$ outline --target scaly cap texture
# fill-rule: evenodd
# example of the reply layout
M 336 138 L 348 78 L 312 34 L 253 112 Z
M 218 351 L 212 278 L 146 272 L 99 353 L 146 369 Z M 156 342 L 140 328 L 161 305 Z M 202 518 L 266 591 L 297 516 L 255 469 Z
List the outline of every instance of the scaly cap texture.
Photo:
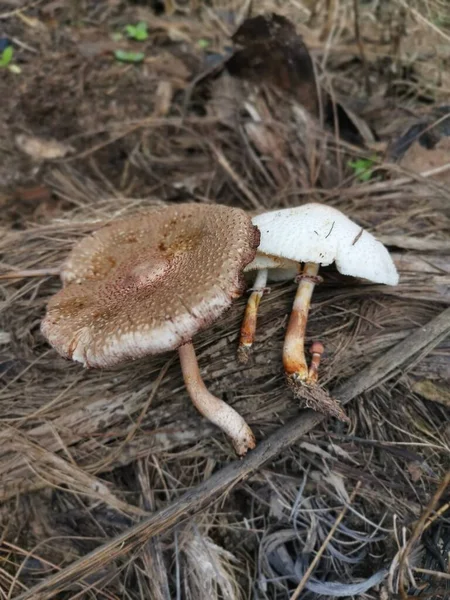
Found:
M 202 205 L 190 203 L 160 208 L 107 225 L 76 245 L 65 262 L 61 276 L 64 286 L 49 302 L 41 330 L 51 345 L 63 356 L 93 367 L 106 367 L 143 356 L 175 349 L 216 320 L 244 290 L 243 269 L 254 257 L 259 240 L 259 232 L 243 210 L 217 205 Z

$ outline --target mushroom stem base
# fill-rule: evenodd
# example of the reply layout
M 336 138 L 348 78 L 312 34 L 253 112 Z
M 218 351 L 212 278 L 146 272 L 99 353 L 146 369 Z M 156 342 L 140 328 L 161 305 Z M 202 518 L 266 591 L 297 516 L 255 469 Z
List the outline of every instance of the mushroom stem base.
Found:
M 306 263 L 303 271 L 300 276 L 300 280 L 287 328 L 283 349 L 283 365 L 287 376 L 300 381 L 307 381 L 309 376 L 309 371 L 306 359 L 304 346 L 305 344 L 305 335 L 312 294 L 318 278 L 319 265 L 315 263 Z
M 326 390 L 314 383 L 309 384 L 293 376 L 287 376 L 288 385 L 292 390 L 296 398 L 300 400 L 300 403 L 303 408 L 310 408 L 327 416 L 333 417 L 345 422 L 349 422 L 349 419 L 336 399 L 331 396 Z
M 220 399 L 211 394 L 207 389 L 201 376 L 194 347 L 191 341 L 178 348 L 183 377 L 186 387 L 190 397 L 194 405 L 201 414 L 227 434 L 230 438 L 236 453 L 240 456 L 245 455 L 249 449 L 255 448 L 255 439 L 252 431 L 243 418 L 232 408 Z
M 253 345 L 256 331 L 258 309 L 262 297 L 266 288 L 268 273 L 268 269 L 263 269 L 258 272 L 250 295 L 247 302 L 244 318 L 241 327 L 238 351 L 238 359 L 241 364 L 245 364 L 248 362 L 250 353 Z

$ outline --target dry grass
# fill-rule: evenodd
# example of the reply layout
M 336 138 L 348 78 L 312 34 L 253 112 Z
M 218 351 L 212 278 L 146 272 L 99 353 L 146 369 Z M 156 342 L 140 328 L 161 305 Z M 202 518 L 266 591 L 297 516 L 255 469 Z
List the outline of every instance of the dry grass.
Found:
M 368 285 L 324 269 L 325 281 L 315 292 L 308 332 L 310 339 L 320 336 L 327 349 L 321 379 L 330 390 L 366 367 L 443 311 L 450 300 L 450 193 L 444 183 L 429 174 L 410 173 L 388 157 L 387 144 L 430 110 L 428 104 L 448 99 L 448 30 L 435 24 L 446 15 L 440 2 L 386 3 L 388 14 L 370 11 L 371 5 L 359 5 L 359 44 L 355 36 L 353 2 L 281 2 L 258 3 L 258 11 L 276 10 L 294 20 L 312 51 L 322 89 L 345 103 L 369 149 L 339 140 L 291 96 L 216 73 L 188 86 L 201 67 L 200 37 L 211 39 L 211 49 L 221 53 L 233 28 L 223 11 L 231 4 L 203 8 L 196 20 L 188 12 L 154 19 L 146 77 L 133 67 L 113 64 L 102 55 L 90 61 L 71 57 L 76 33 L 71 24 L 56 49 L 48 33 L 28 29 L 16 16 L 3 19 L 12 34 L 38 48 L 46 68 L 24 78 L 25 91 L 11 91 L 11 109 L 20 95 L 22 111 L 0 142 L 6 168 L 16 176 L 5 181 L 0 249 L 2 271 L 58 267 L 75 241 L 105 221 L 164 202 L 195 200 L 239 205 L 251 211 L 315 200 L 340 208 L 390 246 L 402 278 L 396 288 Z M 107 554 L 86 579 L 54 597 L 63 598 L 288 599 L 359 481 L 362 485 L 303 591 L 305 600 L 342 594 L 370 599 L 401 592 L 399 556 L 412 535 L 403 589 L 445 599 L 446 580 L 418 570 L 444 571 L 450 536 L 445 491 L 440 497 L 441 514 L 415 539 L 412 530 L 450 466 L 448 407 L 418 394 L 422 382 L 448 386 L 450 344 L 444 338 L 348 405 L 349 427 L 333 421 L 323 423 L 195 518 L 134 547 L 111 564 Z M 176 359 L 169 354 L 110 371 L 86 371 L 55 356 L 38 331 L 47 298 L 60 287 L 56 276 L 1 280 L 0 339 L 2 386 L 0 401 L 0 598 L 12 598 L 174 501 L 234 458 L 226 439 L 199 417 L 186 396 Z M 244 298 L 195 343 L 207 387 L 231 403 L 247 420 L 262 441 L 299 412 L 283 380 L 280 355 L 286 319 L 294 294 L 294 284 L 276 284 L 262 302 L 255 353 L 247 366 L 238 365 L 235 356 Z M 74 156 L 35 164 L 13 149 L 16 131 L 50 136 L 75 145 Z M 82 4 L 96 35 L 148 15 L 147 8 L 98 6 L 96 10 Z M 348 159 L 376 154 L 375 178 L 367 182 L 358 181 Z M 10 194 L 18 186 L 50 190 L 38 207 L 23 192 Z M 57 98 L 60 90 L 74 86 L 73 72 L 83 76 L 84 94 Z M 379 576 L 382 587 L 362 591 L 347 586 Z M 170 104 L 155 100 L 161 78 L 171 87 Z M 52 84 L 44 107 L 36 90 Z M 370 125 L 382 138 L 383 145 L 370 142 Z M 37 8 L 22 14 L 47 22 Z M 246 3 L 232 5 L 243 15 Z

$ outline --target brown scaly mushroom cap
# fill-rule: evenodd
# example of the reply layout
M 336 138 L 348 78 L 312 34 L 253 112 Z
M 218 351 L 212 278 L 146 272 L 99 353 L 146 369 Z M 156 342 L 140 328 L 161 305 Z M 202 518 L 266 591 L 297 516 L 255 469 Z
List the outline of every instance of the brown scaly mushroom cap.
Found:
M 259 232 L 245 212 L 239 209 L 216 205 L 200 205 L 191 203 L 161 208 L 107 225 L 75 246 L 62 268 L 61 276 L 64 286 L 49 302 L 41 328 L 45 337 L 60 354 L 91 367 L 109 367 L 131 359 L 176 349 L 217 319 L 244 290 L 243 268 L 254 258 L 259 241 Z

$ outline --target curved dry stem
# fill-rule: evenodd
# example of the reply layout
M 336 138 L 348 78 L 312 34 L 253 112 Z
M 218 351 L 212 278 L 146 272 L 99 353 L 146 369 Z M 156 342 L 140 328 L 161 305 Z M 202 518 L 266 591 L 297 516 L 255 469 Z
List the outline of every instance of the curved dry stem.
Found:
M 234 449 L 239 456 L 245 455 L 249 449 L 253 449 L 256 443 L 253 432 L 243 418 L 232 408 L 227 404 L 210 393 L 207 389 L 202 379 L 197 360 L 194 347 L 192 342 L 188 342 L 178 349 L 184 381 L 188 392 L 194 405 L 201 414 L 227 434 L 231 439 Z
M 319 265 L 315 263 L 306 263 L 300 281 L 289 320 L 283 347 L 283 363 L 285 372 L 287 376 L 295 381 L 307 381 L 308 377 L 308 366 L 306 360 L 304 345 L 306 327 L 312 294 L 316 283 L 319 269 Z
M 243 364 L 248 362 L 250 352 L 252 348 L 254 341 L 256 329 L 258 308 L 266 287 L 268 275 L 268 269 L 261 269 L 258 272 L 253 285 L 252 292 L 248 299 L 244 317 L 241 327 L 238 351 L 238 360 Z

